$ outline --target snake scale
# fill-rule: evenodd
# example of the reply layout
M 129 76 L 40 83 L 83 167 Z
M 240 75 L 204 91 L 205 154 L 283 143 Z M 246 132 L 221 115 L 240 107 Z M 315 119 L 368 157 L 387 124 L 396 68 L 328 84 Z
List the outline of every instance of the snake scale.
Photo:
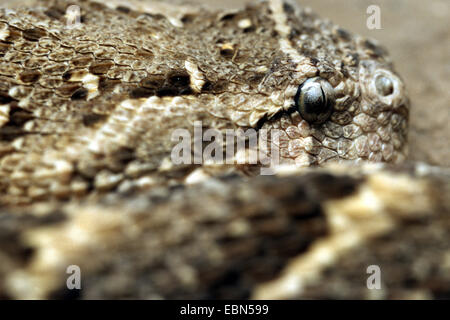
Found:
M 0 298 L 160 299 L 189 298 L 441 298 L 450 296 L 449 171 L 421 164 L 406 164 L 409 102 L 403 82 L 394 69 L 386 50 L 378 43 L 345 30 L 292 1 L 257 1 L 241 10 L 215 11 L 184 3 L 148 1 L 33 0 L 0 11 Z M 180 140 L 173 139 L 173 132 L 182 128 L 190 144 L 199 143 L 196 130 L 224 135 L 229 130 L 251 130 L 277 147 L 277 162 L 268 176 L 258 175 L 263 164 L 238 161 L 259 148 L 244 138 L 244 148 L 231 155 L 231 163 L 204 162 L 176 163 L 172 154 Z M 368 290 L 366 283 L 368 265 L 381 266 L 383 285 L 380 290 Z M 74 265 L 82 270 L 82 290 L 69 290 L 66 285 L 67 267 Z M 187 158 L 201 158 L 211 140 L 205 139 Z M 238 142 L 220 141 L 215 135 L 215 156 Z M 71 17 L 69 8 L 78 10 L 78 16 Z M 266 155 L 274 156 L 273 149 L 265 148 Z

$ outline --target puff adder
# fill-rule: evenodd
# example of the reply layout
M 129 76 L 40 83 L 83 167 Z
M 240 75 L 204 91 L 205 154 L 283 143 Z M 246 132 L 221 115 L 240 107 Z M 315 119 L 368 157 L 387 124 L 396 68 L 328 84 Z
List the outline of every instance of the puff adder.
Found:
M 399 165 L 406 160 L 409 103 L 403 83 L 385 50 L 380 44 L 349 32 L 291 1 L 258 1 L 240 10 L 215 12 L 199 6 L 152 1 L 93 1 L 37 0 L 22 6 L 0 9 L 0 231 L 0 256 L 5 263 L 0 270 L 0 297 L 69 297 L 72 293 L 64 288 L 67 265 L 80 265 L 84 273 L 84 289 L 76 294 L 81 298 L 196 298 L 303 297 L 307 279 L 318 279 L 323 269 L 338 265 L 339 257 L 377 236 L 391 232 L 409 218 L 420 220 L 449 208 L 440 202 L 449 185 L 427 168 L 425 178 L 417 177 L 418 168 L 390 174 L 364 163 L 386 163 Z M 171 139 L 172 131 L 183 128 L 192 133 L 197 122 L 205 129 L 224 131 L 228 129 L 279 129 L 280 175 L 254 178 L 258 164 L 209 164 L 175 165 L 170 156 L 176 142 Z M 67 11 L 70 4 L 80 7 L 80 27 L 69 29 Z M 350 296 L 363 297 L 368 293 L 349 288 Z M 426 285 L 420 282 L 417 288 L 430 295 Z M 345 173 L 348 164 L 362 166 Z M 295 256 L 299 265 L 286 267 Z M 447 252 L 448 239 L 443 240 L 443 253 Z M 330 261 L 318 257 L 326 250 Z M 391 191 L 399 200 L 398 204 L 388 196 Z M 401 289 L 385 295 L 401 296 Z M 330 164 L 339 164 L 331 169 L 318 168 Z M 430 189 L 433 182 L 443 188 Z M 189 181 L 201 182 L 190 187 Z M 367 193 L 374 202 L 367 203 Z

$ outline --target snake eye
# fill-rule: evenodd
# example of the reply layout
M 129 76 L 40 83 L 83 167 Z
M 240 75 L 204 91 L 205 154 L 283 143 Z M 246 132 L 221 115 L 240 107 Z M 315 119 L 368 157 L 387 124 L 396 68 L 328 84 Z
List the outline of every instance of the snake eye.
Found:
M 295 104 L 302 118 L 311 123 L 318 124 L 325 122 L 331 115 L 335 102 L 334 89 L 327 81 L 319 77 L 306 80 L 299 88 L 295 97 Z

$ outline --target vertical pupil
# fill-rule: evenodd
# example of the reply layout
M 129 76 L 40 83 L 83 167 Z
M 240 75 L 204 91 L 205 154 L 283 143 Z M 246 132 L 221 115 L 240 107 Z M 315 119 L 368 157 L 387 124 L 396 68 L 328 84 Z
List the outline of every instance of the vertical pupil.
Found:
M 309 113 L 313 113 L 317 114 L 323 112 L 325 107 L 325 100 L 324 93 L 320 87 L 321 86 L 312 86 L 308 88 L 307 89 L 303 95 L 303 102 L 305 110 L 305 112 Z
M 315 77 L 306 80 L 303 84 L 298 87 L 297 92 L 294 98 L 295 105 L 302 118 L 312 124 L 321 124 L 328 120 L 333 110 L 335 103 L 335 96 L 333 87 L 329 83 L 329 82 L 319 77 Z

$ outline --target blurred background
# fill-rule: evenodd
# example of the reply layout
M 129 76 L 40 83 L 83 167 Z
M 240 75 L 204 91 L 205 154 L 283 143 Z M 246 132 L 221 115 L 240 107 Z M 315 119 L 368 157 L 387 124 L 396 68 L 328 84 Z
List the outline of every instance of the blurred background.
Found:
M 450 0 L 444 0 L 297 0 L 301 5 L 310 7 L 321 16 L 329 19 L 347 29 L 365 36 L 379 40 L 389 51 L 399 74 L 405 80 L 410 96 L 412 104 L 410 124 L 410 160 L 421 161 L 436 165 L 450 166 L 450 28 L 449 20 L 450 14 Z M 235 8 L 242 7 L 252 0 L 188 0 L 189 2 L 198 3 L 217 8 Z M 367 15 L 366 10 L 369 5 L 378 5 L 381 10 L 381 30 L 369 30 L 366 26 Z M 0 0 L 0 5 L 15 6 L 20 2 L 31 3 L 37 0 L 22 0 L 18 1 Z M 170 0 L 176 2 L 187 2 L 183 0 Z

